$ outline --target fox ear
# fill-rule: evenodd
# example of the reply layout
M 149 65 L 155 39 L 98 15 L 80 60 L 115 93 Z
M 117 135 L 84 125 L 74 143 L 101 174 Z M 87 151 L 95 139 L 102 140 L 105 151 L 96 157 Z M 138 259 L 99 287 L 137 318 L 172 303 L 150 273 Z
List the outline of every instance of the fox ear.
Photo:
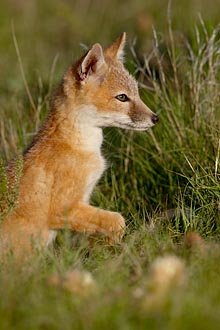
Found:
M 123 62 L 124 54 L 124 48 L 126 40 L 126 34 L 124 31 L 116 40 L 116 41 L 107 48 L 106 47 L 105 54 L 106 56 L 114 59 L 119 60 Z
M 102 48 L 100 44 L 97 43 L 92 46 L 92 47 L 85 56 L 82 60 L 81 64 L 79 67 L 78 74 L 81 81 L 84 81 L 87 77 L 97 73 L 102 66 L 105 62 Z

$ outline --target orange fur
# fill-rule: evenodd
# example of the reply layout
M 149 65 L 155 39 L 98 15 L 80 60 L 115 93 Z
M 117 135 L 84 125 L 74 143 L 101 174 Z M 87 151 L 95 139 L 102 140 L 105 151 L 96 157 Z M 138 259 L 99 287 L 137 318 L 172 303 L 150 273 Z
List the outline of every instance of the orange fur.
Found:
M 23 154 L 23 171 L 19 188 L 18 206 L 5 218 L 0 229 L 0 251 L 6 251 L 10 248 L 18 255 L 25 254 L 35 240 L 41 246 L 47 245 L 52 239 L 54 235 L 53 231 L 67 227 L 72 230 L 93 233 L 103 233 L 113 241 L 119 241 L 123 236 L 125 229 L 125 221 L 119 213 L 107 211 L 89 205 L 90 196 L 95 185 L 101 176 L 105 168 L 105 161 L 101 153 L 102 135 L 102 127 L 111 126 L 137 130 L 145 130 L 157 123 L 157 117 L 140 99 L 136 81 L 125 69 L 122 62 L 123 49 L 125 41 L 125 32 L 112 45 L 105 50 L 98 44 L 93 45 L 90 51 L 86 54 L 67 70 L 52 99 L 51 109 L 45 122 L 29 147 Z M 8 167 L 8 178 L 13 182 L 13 162 Z M 127 100 L 122 99 L 121 93 L 126 95 Z

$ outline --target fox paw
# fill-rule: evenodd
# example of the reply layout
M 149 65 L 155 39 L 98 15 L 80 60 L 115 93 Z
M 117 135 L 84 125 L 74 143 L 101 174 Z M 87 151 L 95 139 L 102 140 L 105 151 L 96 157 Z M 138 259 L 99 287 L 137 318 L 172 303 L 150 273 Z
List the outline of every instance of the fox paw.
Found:
M 125 230 L 126 226 L 124 218 L 118 213 L 116 212 L 111 212 L 111 217 L 107 220 L 108 222 L 108 229 L 107 227 L 108 232 L 107 237 L 108 235 L 108 242 L 111 243 L 119 243 L 123 237 L 125 233 Z

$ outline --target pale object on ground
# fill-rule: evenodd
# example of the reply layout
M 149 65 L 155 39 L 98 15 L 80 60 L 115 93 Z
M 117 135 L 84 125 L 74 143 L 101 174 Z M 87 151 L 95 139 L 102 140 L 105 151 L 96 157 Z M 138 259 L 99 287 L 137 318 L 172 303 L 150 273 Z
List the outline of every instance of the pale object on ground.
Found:
M 142 306 L 144 310 L 151 311 L 156 311 L 163 309 L 173 296 L 180 291 L 180 289 L 184 287 L 186 283 L 186 273 L 185 266 L 182 260 L 176 256 L 168 255 L 170 256 L 159 257 L 154 261 L 150 267 L 149 273 L 147 281 L 147 290 L 146 295 L 142 302 Z
M 97 288 L 96 283 L 92 276 L 90 272 L 77 270 L 72 270 L 63 275 L 56 273 L 50 276 L 47 282 L 51 285 L 57 286 L 67 290 L 68 291 L 74 294 L 86 296 L 91 294 L 95 292 Z
M 185 283 L 185 267 L 183 262 L 178 257 L 174 256 L 166 256 L 164 257 L 158 257 L 152 264 L 150 268 L 149 279 L 151 288 L 157 290 L 166 289 L 171 286 L 180 286 Z

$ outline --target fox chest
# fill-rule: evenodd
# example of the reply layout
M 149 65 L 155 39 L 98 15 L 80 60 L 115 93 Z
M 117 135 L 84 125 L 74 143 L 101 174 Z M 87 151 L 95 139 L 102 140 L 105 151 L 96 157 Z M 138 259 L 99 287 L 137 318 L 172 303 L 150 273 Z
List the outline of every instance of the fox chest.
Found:
M 54 182 L 53 186 L 51 190 L 51 200 L 50 207 L 52 211 L 50 212 L 61 213 L 65 213 L 67 209 L 71 209 L 74 205 L 74 203 L 83 202 L 88 203 L 92 192 L 95 185 L 102 175 L 105 168 L 105 161 L 101 154 L 94 154 L 90 153 L 85 156 L 77 157 L 74 158 L 70 157 L 66 157 L 64 162 L 63 160 L 59 167 L 57 171 L 54 176 Z
M 92 192 L 99 179 L 100 179 L 105 169 L 105 162 L 104 158 L 100 155 L 95 161 L 87 164 L 87 175 L 85 175 L 85 187 L 84 185 L 82 200 L 87 203 L 88 202 Z

